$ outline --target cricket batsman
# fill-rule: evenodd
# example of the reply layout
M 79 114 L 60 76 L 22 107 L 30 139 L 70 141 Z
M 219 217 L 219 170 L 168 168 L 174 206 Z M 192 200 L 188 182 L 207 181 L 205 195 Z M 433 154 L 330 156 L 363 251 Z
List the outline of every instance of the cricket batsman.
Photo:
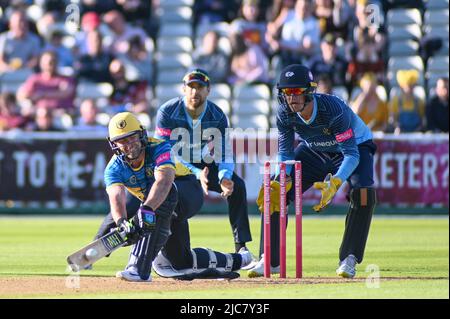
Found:
M 206 248 L 197 248 L 191 249 L 188 219 L 195 215 L 200 209 L 203 203 L 203 195 L 201 187 L 192 173 L 180 163 L 173 162 L 170 153 L 170 144 L 161 140 L 147 137 L 145 130 L 133 114 L 126 112 L 118 114 L 111 119 L 109 126 L 109 138 L 111 146 L 116 155 L 108 165 L 105 171 L 105 181 L 111 205 L 111 213 L 107 215 L 100 228 L 96 239 L 107 233 L 115 226 L 114 220 L 119 227 L 128 231 L 128 243 L 132 244 L 138 240 L 137 244 L 133 246 L 128 265 L 124 271 L 118 272 L 117 277 L 128 281 L 151 282 L 150 272 L 152 263 L 156 274 L 165 277 L 188 280 L 206 278 L 235 278 L 239 276 L 235 271 L 249 264 L 253 258 L 248 251 L 226 254 Z M 155 210 L 154 190 L 161 191 L 163 197 L 167 188 L 156 188 L 159 184 L 171 181 L 167 198 L 159 208 Z M 110 189 L 116 185 L 120 188 L 120 215 L 113 204 L 116 195 Z M 138 265 L 145 265 L 143 275 Z M 156 223 L 144 223 L 149 219 L 155 221 L 156 214 Z M 150 240 L 144 236 L 151 232 Z
M 355 265 L 362 262 L 376 200 L 376 193 L 373 187 L 373 159 L 376 147 L 372 140 L 372 132 L 342 99 L 332 95 L 314 93 L 317 86 L 309 69 L 301 64 L 292 64 L 282 70 L 277 84 L 279 107 L 277 113 L 277 120 L 279 152 L 279 161 L 294 160 L 302 162 L 302 188 L 305 193 L 311 186 L 321 191 L 321 201 L 312 208 L 319 213 L 329 204 L 344 181 L 350 184 L 350 205 L 346 216 L 345 229 L 339 253 L 339 266 L 336 271 L 338 276 L 352 279 L 356 273 Z M 280 189 L 278 169 L 271 181 L 271 204 L 270 208 L 271 218 L 271 273 L 279 273 L 279 195 Z M 291 165 L 287 165 L 287 203 L 293 202 L 295 193 L 292 187 L 295 175 Z M 264 275 L 264 260 L 262 257 L 257 265 L 248 271 L 248 277 L 258 277 Z M 264 190 L 262 185 L 256 202 L 262 214 L 264 205 Z M 302 138 L 300 144 L 294 148 L 295 132 Z M 261 228 L 260 257 L 263 253 L 263 222 Z

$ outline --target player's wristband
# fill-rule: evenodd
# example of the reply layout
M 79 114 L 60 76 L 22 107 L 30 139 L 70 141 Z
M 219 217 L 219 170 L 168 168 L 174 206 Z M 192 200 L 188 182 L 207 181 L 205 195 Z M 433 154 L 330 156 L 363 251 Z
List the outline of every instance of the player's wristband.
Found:
M 143 225 L 142 226 L 152 229 L 155 226 L 156 222 L 156 215 L 153 209 L 150 207 L 146 205 L 142 205 L 140 208 L 140 213 L 142 220 Z

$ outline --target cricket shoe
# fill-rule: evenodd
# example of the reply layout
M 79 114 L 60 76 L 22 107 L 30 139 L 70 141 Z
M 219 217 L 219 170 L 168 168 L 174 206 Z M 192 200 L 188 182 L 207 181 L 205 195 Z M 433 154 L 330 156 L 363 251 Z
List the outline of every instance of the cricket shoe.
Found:
M 339 267 L 336 271 L 337 275 L 342 277 L 345 278 L 352 278 L 356 275 L 356 271 L 355 267 L 357 263 L 356 258 L 354 255 L 349 255 L 349 256 L 339 263 Z
M 244 270 L 248 270 L 252 268 L 256 265 L 257 262 L 251 253 L 246 247 L 242 247 L 239 251 L 238 254 L 240 254 L 242 258 L 241 267 L 240 269 Z
M 129 268 L 123 271 L 120 271 L 116 273 L 116 277 L 126 281 L 133 282 L 147 282 L 147 283 L 152 281 L 151 274 L 148 279 L 142 279 L 135 268 Z
M 264 276 L 264 256 L 263 254 L 259 262 L 257 262 L 255 266 L 247 272 L 248 277 L 253 278 L 260 277 Z M 280 272 L 280 266 L 276 266 L 276 267 L 271 266 L 270 268 L 271 270 L 271 274 L 279 274 Z

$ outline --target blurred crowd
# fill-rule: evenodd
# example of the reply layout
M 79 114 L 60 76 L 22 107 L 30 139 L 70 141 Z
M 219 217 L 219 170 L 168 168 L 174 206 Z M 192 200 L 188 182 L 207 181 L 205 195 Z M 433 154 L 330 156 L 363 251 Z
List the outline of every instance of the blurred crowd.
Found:
M 192 3 L 193 40 L 194 46 L 192 52 L 193 64 L 209 72 L 212 82 L 235 85 L 264 83 L 273 88 L 280 70 L 290 63 L 302 63 L 309 66 L 319 86 L 319 92 L 336 94 L 338 88 L 354 111 L 375 131 L 392 132 L 448 132 L 448 77 L 441 77 L 427 89 L 425 97 L 414 94 L 416 86 L 421 85 L 419 71 L 411 69 L 397 70 L 394 77 L 399 86 L 392 90 L 387 74 L 387 31 L 384 24 L 385 13 L 394 8 L 416 8 L 424 12 L 424 1 L 312 0 L 197 0 Z M 62 26 L 69 20 L 67 9 L 72 1 L 40 0 L 0 1 L 0 131 L 19 129 L 32 131 L 87 130 L 105 131 L 105 122 L 100 115 L 126 110 L 151 117 L 158 105 L 153 100 L 158 70 L 155 56 L 161 20 L 160 0 L 75 0 L 80 12 L 79 28 L 70 35 Z M 80 94 L 80 83 L 108 83 L 111 90 L 107 100 L 100 100 Z M 377 24 L 372 24 L 368 4 L 377 6 L 382 15 Z M 427 50 L 431 41 L 421 41 L 424 62 L 433 56 L 433 50 Z M 227 23 L 227 31 L 216 27 Z M 7 87 L 15 81 L 19 85 Z

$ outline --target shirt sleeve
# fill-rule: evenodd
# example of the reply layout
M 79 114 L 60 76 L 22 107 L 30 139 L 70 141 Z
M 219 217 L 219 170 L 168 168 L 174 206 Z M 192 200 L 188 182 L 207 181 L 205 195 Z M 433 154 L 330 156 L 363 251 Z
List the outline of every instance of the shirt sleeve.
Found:
M 221 120 L 220 126 L 219 128 L 221 132 L 222 136 L 222 160 L 218 166 L 219 170 L 218 171 L 218 176 L 220 182 L 223 178 L 231 180 L 232 178 L 235 166 L 232 151 L 231 141 L 229 135 L 229 131 L 227 130 L 228 126 L 228 118 L 224 115 Z
M 331 131 L 334 135 L 342 151 L 344 158 L 335 176 L 339 177 L 343 181 L 347 180 L 359 164 L 359 152 L 354 133 L 351 127 L 351 116 L 350 112 L 343 112 L 336 116 L 330 123 Z
M 107 189 L 110 186 L 118 184 L 123 185 L 123 180 L 119 171 L 117 167 L 117 165 L 114 165 L 114 161 L 116 157 L 114 156 L 111 160 L 110 162 L 105 169 L 104 174 L 104 182 Z
M 171 142 L 170 140 L 170 136 L 172 131 L 170 127 L 169 116 L 164 112 L 160 110 L 157 112 L 156 121 L 156 126 L 155 130 L 154 135 L 155 138 Z
M 165 141 L 162 141 L 158 144 L 156 144 L 154 149 L 153 156 L 153 160 L 155 164 L 155 170 L 156 170 L 161 167 L 166 166 L 172 166 L 175 170 L 175 163 L 172 157 L 171 151 L 171 147 L 170 143 Z

